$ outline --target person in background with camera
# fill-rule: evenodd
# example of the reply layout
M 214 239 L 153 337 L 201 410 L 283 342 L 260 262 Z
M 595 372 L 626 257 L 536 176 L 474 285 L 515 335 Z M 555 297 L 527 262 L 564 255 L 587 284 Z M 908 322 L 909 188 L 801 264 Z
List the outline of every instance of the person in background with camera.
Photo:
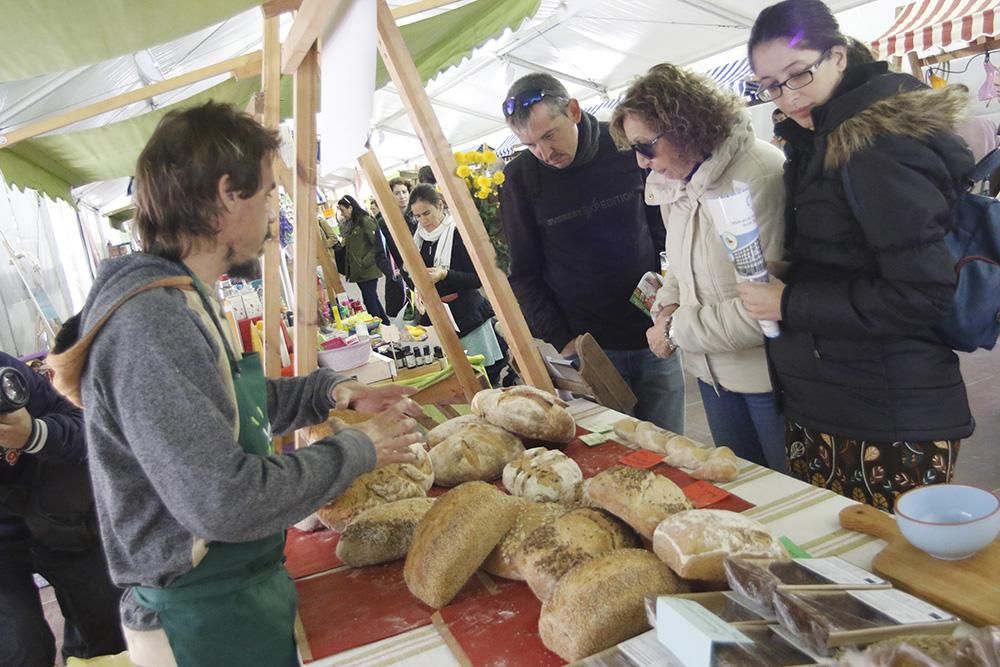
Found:
M 93 496 L 87 470 L 82 411 L 59 394 L 50 383 L 12 356 L 0 350 L 0 442 L 4 455 L 0 463 L 0 667 L 51 667 L 55 662 L 55 640 L 43 614 L 39 593 L 32 575 L 38 572 L 53 586 L 65 622 L 62 655 L 86 658 L 125 651 L 118 610 L 122 591 L 111 582 L 98 534 Z

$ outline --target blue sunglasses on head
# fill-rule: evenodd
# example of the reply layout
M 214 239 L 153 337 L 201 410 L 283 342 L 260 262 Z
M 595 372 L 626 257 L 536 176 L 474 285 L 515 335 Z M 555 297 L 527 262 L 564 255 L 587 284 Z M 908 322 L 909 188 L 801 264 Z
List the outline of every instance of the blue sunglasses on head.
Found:
M 527 108 L 539 102 L 546 97 L 559 97 L 555 93 L 551 93 L 544 90 L 529 90 L 507 98 L 502 105 L 502 110 L 505 118 L 512 116 L 518 107 Z

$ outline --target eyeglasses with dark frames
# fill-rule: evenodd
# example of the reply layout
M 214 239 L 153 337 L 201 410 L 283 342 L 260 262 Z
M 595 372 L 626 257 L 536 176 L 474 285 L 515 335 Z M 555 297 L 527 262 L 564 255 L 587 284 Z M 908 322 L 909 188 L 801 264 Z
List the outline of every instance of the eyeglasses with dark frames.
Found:
M 518 94 L 507 98 L 502 105 L 502 109 L 505 119 L 513 115 L 518 107 L 526 108 L 532 106 L 547 97 L 560 97 L 560 96 L 544 90 L 537 89 L 533 90 L 524 91 Z
M 804 71 L 796 74 L 790 77 L 783 82 L 775 83 L 763 88 L 759 89 L 756 94 L 757 99 L 764 102 L 769 102 L 779 98 L 782 94 L 784 88 L 791 90 L 796 90 L 804 88 L 814 80 L 814 74 L 825 60 L 829 58 L 832 53 L 832 49 L 827 49 L 822 53 L 820 58 L 810 67 Z
M 638 142 L 630 145 L 631 150 L 651 160 L 655 158 L 656 150 L 656 143 L 664 136 L 665 132 L 661 132 L 647 142 Z

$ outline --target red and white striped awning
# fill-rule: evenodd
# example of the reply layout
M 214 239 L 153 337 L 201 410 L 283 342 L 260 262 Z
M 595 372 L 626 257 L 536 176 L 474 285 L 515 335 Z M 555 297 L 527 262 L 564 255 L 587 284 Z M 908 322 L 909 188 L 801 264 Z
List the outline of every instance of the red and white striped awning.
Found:
M 1000 0 L 919 0 L 905 6 L 890 29 L 871 44 L 881 60 L 903 55 L 913 51 L 920 52 L 939 47 L 945 51 L 963 47 L 983 36 L 993 37 L 1000 26 Z

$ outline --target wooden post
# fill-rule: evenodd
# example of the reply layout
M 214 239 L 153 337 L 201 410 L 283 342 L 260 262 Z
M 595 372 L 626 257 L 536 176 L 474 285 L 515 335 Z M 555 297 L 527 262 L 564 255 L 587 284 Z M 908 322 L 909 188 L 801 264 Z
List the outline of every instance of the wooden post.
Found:
M 506 277 L 495 265 L 495 252 L 465 182 L 455 174 L 457 163 L 435 115 L 415 65 L 392 14 L 385 0 L 377 0 L 378 47 L 393 81 L 411 117 L 411 122 L 417 133 L 468 251 L 488 297 L 501 323 L 525 381 L 538 388 L 552 392 L 554 388 Z
M 912 52 L 906 53 L 911 72 L 911 74 L 923 83 L 925 80 L 922 71 L 922 63 L 916 52 Z
M 317 226 L 317 237 L 318 241 L 317 250 L 317 263 L 321 268 L 326 286 L 328 296 L 332 307 L 336 307 L 336 294 L 345 291 L 341 282 L 338 269 L 326 246 L 326 240 L 322 230 Z
M 269 377 L 280 377 L 281 366 L 279 345 L 283 345 L 279 321 L 280 313 L 280 281 L 279 199 L 275 191 L 269 212 L 271 239 L 265 243 L 262 264 L 263 281 L 264 361 L 265 374 Z M 276 130 L 280 122 L 280 78 L 281 50 L 279 29 L 280 21 L 278 15 L 264 19 L 264 32 L 262 86 L 264 101 L 263 125 L 268 128 Z M 275 169 L 281 161 L 280 156 L 275 155 L 272 162 Z
M 375 154 L 370 150 L 359 158 L 359 163 L 374 193 L 389 229 L 418 292 L 426 305 L 428 314 L 444 350 L 453 367 L 468 401 L 480 390 L 480 385 L 466 356 L 463 347 L 434 286 L 391 191 Z
M 294 85 L 294 104 L 296 155 L 294 196 L 295 210 L 295 255 L 294 278 L 295 302 L 294 321 L 295 375 L 305 375 L 317 368 L 316 275 L 316 249 L 318 237 L 314 230 L 317 225 L 317 139 L 315 118 L 317 102 L 318 53 L 315 43 L 301 61 L 295 74 Z

